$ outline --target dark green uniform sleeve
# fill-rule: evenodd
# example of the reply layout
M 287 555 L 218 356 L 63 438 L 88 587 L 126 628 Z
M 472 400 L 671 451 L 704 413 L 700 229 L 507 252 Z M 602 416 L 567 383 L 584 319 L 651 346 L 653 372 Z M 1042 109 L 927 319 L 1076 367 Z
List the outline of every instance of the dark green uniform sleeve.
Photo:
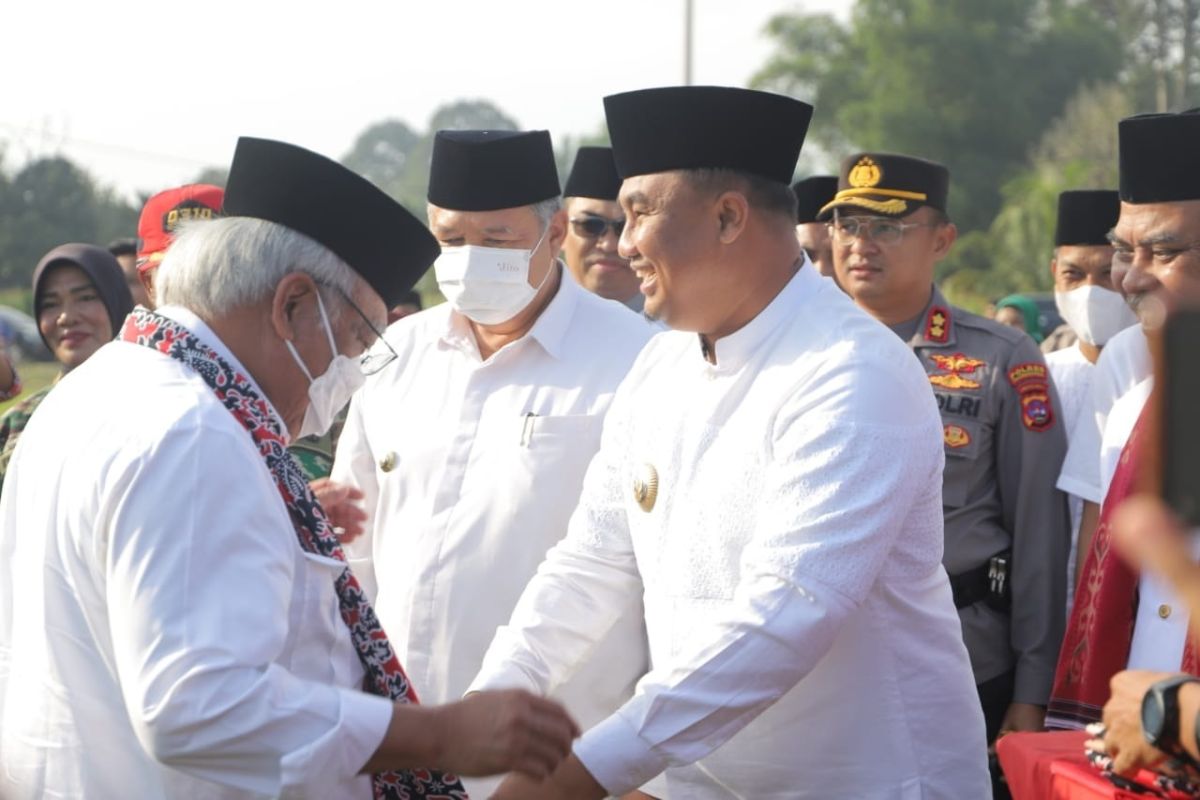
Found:
M 1042 356 L 1032 338 L 1015 346 L 1003 375 L 996 378 L 1006 384 L 998 393 L 1002 399 L 996 432 L 996 467 L 1004 526 L 1010 531 L 1013 549 L 1009 575 L 1012 596 L 1011 644 L 1017 658 L 1013 702 L 1046 705 L 1064 630 L 1065 616 L 1066 568 L 1070 541 L 1070 523 L 1066 496 L 1055 487 L 1067 446 L 1060 403 Z

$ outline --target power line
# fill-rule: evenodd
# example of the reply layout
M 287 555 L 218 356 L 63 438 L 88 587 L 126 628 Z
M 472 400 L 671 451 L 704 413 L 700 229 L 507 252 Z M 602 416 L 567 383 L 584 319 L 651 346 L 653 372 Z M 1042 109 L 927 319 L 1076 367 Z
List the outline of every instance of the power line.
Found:
M 213 166 L 211 161 L 185 156 L 147 151 L 139 148 L 80 138 L 61 133 L 54 133 L 44 128 L 40 129 L 29 125 L 22 126 L 0 120 L 0 128 L 11 131 L 22 137 L 19 143 L 28 151 L 35 150 L 26 141 L 26 137 L 40 137 L 45 141 L 53 138 L 53 146 L 60 147 L 64 145 L 88 147 L 116 154 L 132 156 L 145 160 L 152 160 L 201 167 Z

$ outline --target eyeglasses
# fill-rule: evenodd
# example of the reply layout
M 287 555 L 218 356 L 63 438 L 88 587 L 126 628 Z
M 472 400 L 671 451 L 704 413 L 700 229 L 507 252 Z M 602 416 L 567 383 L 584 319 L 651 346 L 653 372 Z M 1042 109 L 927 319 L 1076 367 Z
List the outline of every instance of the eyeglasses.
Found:
M 934 227 L 937 223 L 904 223 L 884 218 L 874 217 L 836 217 L 831 226 L 834 238 L 837 243 L 843 245 L 850 245 L 861 235 L 878 244 L 891 245 L 899 243 L 907 230 L 920 227 Z
M 616 220 L 594 215 L 580 218 L 569 219 L 576 235 L 587 238 L 602 238 L 610 227 L 615 235 L 619 238 L 625 225 L 625 219 Z
M 385 338 L 383 334 L 367 316 L 351 299 L 344 291 L 337 287 L 321 284 L 333 289 L 349 307 L 353 309 L 370 331 L 376 336 L 376 340 L 363 354 L 359 360 L 361 370 L 365 376 L 371 376 L 381 371 L 393 362 L 398 359 L 398 355 Z

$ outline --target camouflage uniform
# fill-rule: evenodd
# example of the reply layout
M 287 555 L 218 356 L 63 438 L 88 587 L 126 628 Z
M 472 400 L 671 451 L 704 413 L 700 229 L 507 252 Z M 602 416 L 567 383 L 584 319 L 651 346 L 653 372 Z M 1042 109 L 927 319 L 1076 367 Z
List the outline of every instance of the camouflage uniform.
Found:
M 344 409 L 335 419 L 329 431 L 321 436 L 309 436 L 297 440 L 289 446 L 289 451 L 301 467 L 309 482 L 330 476 L 337 444 L 345 423 L 347 411 Z
M 47 387 L 30 395 L 18 403 L 9 408 L 0 419 L 0 490 L 18 440 L 35 410 L 49 392 L 51 387 Z

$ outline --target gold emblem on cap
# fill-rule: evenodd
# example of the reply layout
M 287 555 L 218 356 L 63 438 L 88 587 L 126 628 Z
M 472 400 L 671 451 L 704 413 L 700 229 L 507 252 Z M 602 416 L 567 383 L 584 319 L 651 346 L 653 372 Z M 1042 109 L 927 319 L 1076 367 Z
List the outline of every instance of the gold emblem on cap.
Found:
M 650 512 L 655 505 L 658 489 L 658 475 L 654 466 L 650 464 L 643 464 L 633 479 L 633 495 L 636 502 L 643 511 Z
M 392 471 L 395 467 L 397 462 L 397 454 L 393 451 L 389 451 L 379 462 L 379 467 L 384 473 Z
M 849 184 L 856 188 L 871 188 L 877 186 L 882 178 L 882 172 L 878 165 L 869 156 L 863 156 L 850 171 L 848 177 Z

